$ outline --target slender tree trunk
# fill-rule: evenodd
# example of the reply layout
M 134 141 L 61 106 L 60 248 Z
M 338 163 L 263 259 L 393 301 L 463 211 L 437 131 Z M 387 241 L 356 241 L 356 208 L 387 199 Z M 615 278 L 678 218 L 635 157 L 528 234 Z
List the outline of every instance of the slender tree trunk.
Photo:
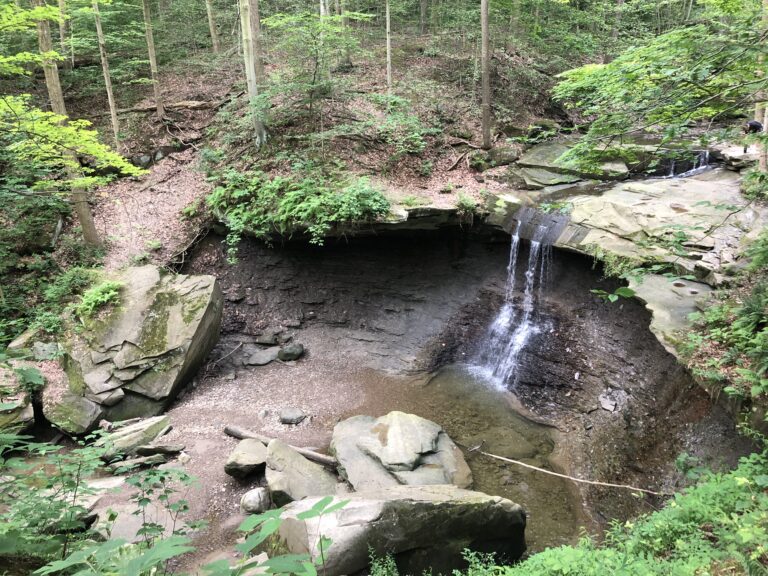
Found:
M 239 0 L 243 56 L 249 101 L 249 105 L 253 106 L 259 94 L 259 83 L 263 76 L 263 68 L 258 50 L 260 46 L 257 37 L 260 31 L 258 0 Z M 266 129 L 263 122 L 257 113 L 252 111 L 254 131 L 254 138 L 257 146 L 263 145 L 267 139 Z
M 759 164 L 759 170 L 762 172 L 768 172 L 768 144 L 763 143 L 760 147 Z M 768 29 L 768 0 L 763 0 L 762 5 L 762 29 L 764 30 Z M 768 131 L 768 107 L 763 101 L 762 106 L 762 113 L 763 135 L 765 136 Z M 761 61 L 761 75 L 765 75 L 764 65 L 764 61 Z M 762 99 L 766 93 L 763 91 L 760 95 Z
M 610 51 L 616 48 L 622 16 L 624 0 L 616 0 L 616 6 L 610 35 L 611 41 L 609 48 Z M 613 56 L 610 54 L 605 54 L 603 60 L 607 63 L 613 60 Z
M 259 0 L 250 0 L 250 22 L 253 47 L 255 74 L 256 83 L 258 87 L 264 86 L 265 78 L 265 73 L 263 60 L 261 28 L 260 23 L 260 7 Z
M 121 146 L 119 138 L 119 125 L 117 113 L 117 109 L 113 92 L 107 52 L 106 49 L 105 39 L 102 28 L 99 9 L 98 0 L 92 0 L 92 6 L 97 34 L 98 43 L 103 75 L 107 94 L 111 121 L 116 149 L 121 152 Z
M 155 101 L 157 108 L 157 117 L 162 118 L 164 114 L 164 109 L 161 90 L 159 80 L 158 68 L 154 40 L 149 0 L 142 0 L 143 12 L 146 40 L 150 64 L 151 77 L 153 84 Z
M 490 64 L 489 60 L 490 56 L 489 21 L 489 0 L 481 0 L 481 66 L 482 88 L 482 147 L 485 149 L 491 149 L 491 121 Z
M 390 0 L 385 0 L 385 7 L 386 31 L 386 63 L 387 85 L 387 92 L 390 97 L 392 94 L 392 62 L 391 39 L 391 30 L 390 7 Z
M 68 21 L 66 18 L 66 0 L 58 0 L 58 5 L 60 13 L 60 17 L 58 29 L 61 54 L 64 58 L 63 63 L 65 69 L 71 69 L 72 65 L 72 59 L 67 58 L 68 51 L 67 47 L 68 25 Z
M 214 17 L 213 6 L 212 0 L 205 0 L 207 16 L 212 44 L 213 53 L 217 54 L 221 52 L 219 36 Z
M 73 188 L 71 194 L 71 200 L 82 229 L 85 242 L 89 245 L 97 247 L 101 245 L 101 241 L 97 232 L 85 190 L 78 188 Z M 67 113 L 59 78 L 58 70 L 55 60 L 45 58 L 42 62 L 51 109 L 57 114 L 67 117 Z M 41 53 L 49 53 L 53 50 L 50 26 L 48 20 L 40 20 L 37 24 L 39 47 Z M 32 7 L 43 6 L 43 0 L 31 0 Z M 69 151 L 64 153 L 72 160 L 77 161 L 73 152 Z M 78 175 L 72 170 L 69 174 L 69 179 L 75 179 Z
M 420 27 L 420 34 L 422 35 L 426 34 L 427 30 L 427 20 L 429 4 L 429 0 L 420 0 L 420 21 L 419 19 Z
M 345 36 L 349 33 L 349 20 L 346 14 L 346 4 L 345 0 L 340 0 L 340 4 L 342 29 Z M 353 66 L 351 59 L 350 49 L 349 45 L 345 42 L 344 53 L 342 65 L 343 68 L 351 69 Z

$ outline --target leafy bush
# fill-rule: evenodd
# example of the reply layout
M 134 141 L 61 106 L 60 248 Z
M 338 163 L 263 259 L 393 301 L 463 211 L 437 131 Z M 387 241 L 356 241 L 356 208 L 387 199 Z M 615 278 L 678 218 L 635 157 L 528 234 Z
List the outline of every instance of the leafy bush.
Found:
M 105 281 L 87 290 L 83 295 L 80 304 L 74 309 L 79 316 L 86 318 L 93 316 L 97 311 L 108 305 L 113 305 L 118 303 L 120 298 L 120 291 L 124 283 L 117 281 Z
M 616 524 L 606 535 L 604 545 L 599 545 L 590 538 L 584 538 L 576 545 L 548 549 L 515 566 L 495 566 L 487 559 L 471 562 L 464 576 L 590 576 L 621 575 L 632 576 L 714 574 L 765 574 L 768 549 L 768 459 L 765 454 L 753 454 L 743 460 L 734 472 L 707 475 L 699 484 L 684 493 L 678 494 L 661 510 L 624 524 Z
M 300 230 L 306 230 L 310 236 L 310 242 L 321 245 L 333 226 L 342 225 L 353 226 L 360 223 L 374 220 L 388 213 L 390 204 L 386 198 L 364 178 L 357 178 L 343 183 L 325 178 L 317 174 L 304 177 L 277 176 L 272 178 L 259 171 L 241 173 L 234 170 L 228 170 L 221 176 L 221 184 L 206 198 L 210 207 L 224 217 L 230 230 L 227 241 L 230 247 L 230 255 L 234 254 L 240 238 L 245 231 L 267 241 L 272 233 L 288 235 Z
M 763 172 L 756 168 L 751 168 L 744 173 L 741 184 L 745 196 L 760 200 L 768 200 L 768 173 Z

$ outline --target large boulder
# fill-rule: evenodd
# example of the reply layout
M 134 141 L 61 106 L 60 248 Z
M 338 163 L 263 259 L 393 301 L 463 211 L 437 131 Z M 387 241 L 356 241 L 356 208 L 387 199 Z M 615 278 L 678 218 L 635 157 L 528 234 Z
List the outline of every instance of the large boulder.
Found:
M 323 573 L 329 576 L 357 573 L 368 565 L 371 551 L 378 556 L 392 553 L 402 574 L 420 574 L 424 572 L 450 574 L 452 570 L 463 567 L 462 554 L 465 549 L 496 554 L 496 561 L 502 563 L 518 559 L 525 550 L 524 532 L 527 517 L 520 506 L 504 498 L 461 489 L 448 485 L 433 486 L 400 486 L 344 496 L 349 502 L 339 510 L 308 520 L 300 520 L 299 515 L 313 507 L 319 500 L 313 497 L 286 506 L 279 534 L 291 553 L 310 553 L 314 559 L 319 557 L 321 537 L 330 538 L 333 544 L 322 552 L 324 557 Z
M 318 464 L 311 462 L 285 443 L 278 439 L 274 439 L 267 446 L 266 477 L 272 499 L 276 506 L 281 506 L 289 502 L 312 496 L 319 496 L 336 494 L 337 478 L 330 472 Z
M 412 485 L 453 484 L 465 489 L 472 485 L 472 474 L 460 450 L 440 426 L 419 416 L 395 411 L 382 417 L 358 416 L 342 421 L 335 426 L 331 443 L 331 452 L 338 458 L 340 474 L 358 491 L 363 491 L 406 484 Z
M 82 327 L 68 329 L 62 344 L 64 351 L 63 364 L 69 380 L 69 395 L 79 397 L 103 411 L 108 420 L 119 420 L 158 415 L 197 370 L 218 339 L 223 303 L 222 293 L 215 277 L 178 275 L 163 272 L 158 267 L 149 265 L 126 270 L 114 278 L 123 283 L 119 305 L 101 311 L 95 318 L 85 319 Z M 68 419 L 56 417 L 60 409 L 53 405 L 48 408 L 53 423 L 67 432 L 83 432 L 71 427 Z M 66 412 L 78 408 L 69 400 Z

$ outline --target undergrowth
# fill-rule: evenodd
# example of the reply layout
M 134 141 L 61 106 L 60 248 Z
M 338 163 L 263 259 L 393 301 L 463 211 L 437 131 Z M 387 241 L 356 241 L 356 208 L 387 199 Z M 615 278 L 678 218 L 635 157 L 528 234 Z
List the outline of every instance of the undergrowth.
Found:
M 735 286 L 715 292 L 711 300 L 703 310 L 691 316 L 695 323 L 694 328 L 688 335 L 682 350 L 689 366 L 698 377 L 708 381 L 722 384 L 726 393 L 761 404 L 768 403 L 768 265 L 768 229 L 758 239 L 746 253 L 751 259 L 746 271 L 735 280 Z
M 342 225 L 350 227 L 378 219 L 389 212 L 390 204 L 380 191 L 374 187 L 364 178 L 343 179 L 324 176 L 318 171 L 308 174 L 271 177 L 260 171 L 239 172 L 230 168 L 220 175 L 219 184 L 207 198 L 208 205 L 222 217 L 229 227 L 228 243 L 230 256 L 234 258 L 241 235 L 247 233 L 268 241 L 273 233 L 287 236 L 299 232 L 309 233 L 311 243 L 323 245 L 324 239 L 333 227 Z

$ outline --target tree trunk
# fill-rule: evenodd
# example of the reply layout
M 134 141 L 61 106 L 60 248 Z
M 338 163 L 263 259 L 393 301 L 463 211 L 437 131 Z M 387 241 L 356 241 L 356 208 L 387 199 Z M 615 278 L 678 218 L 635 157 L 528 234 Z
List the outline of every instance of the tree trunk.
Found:
M 160 85 L 155 47 L 153 33 L 149 0 L 142 0 L 146 39 L 150 64 L 151 77 L 153 84 L 155 100 L 157 108 L 157 115 L 159 119 L 164 115 L 164 110 Z
M 85 191 L 78 188 L 73 188 L 71 194 L 71 200 L 82 229 L 85 242 L 89 245 L 97 247 L 101 246 L 101 241 L 97 232 Z M 42 63 L 52 112 L 63 116 L 67 116 L 66 108 L 60 83 L 57 66 L 55 60 L 45 58 Z M 44 54 L 53 51 L 50 27 L 48 20 L 40 20 L 37 24 L 37 29 L 40 52 Z M 31 0 L 32 7 L 43 6 L 43 0 Z M 72 160 L 76 161 L 74 152 L 68 151 L 64 153 Z M 72 180 L 79 175 L 71 171 L 68 176 Z
M 420 21 L 419 19 L 420 27 L 420 34 L 422 35 L 426 34 L 427 28 L 427 21 L 428 9 L 429 5 L 428 0 L 420 0 Z
M 616 48 L 619 32 L 620 23 L 621 24 L 624 0 L 616 0 L 616 6 L 612 25 L 610 39 L 611 37 L 611 44 L 608 50 L 612 50 Z M 603 60 L 606 63 L 611 62 L 614 57 L 610 54 L 605 54 Z
M 763 142 L 760 146 L 759 163 L 759 170 L 764 173 L 768 171 L 768 144 Z M 763 125 L 763 137 L 768 130 L 768 107 L 763 101 L 762 104 L 758 103 L 758 107 L 762 105 L 762 116 L 761 121 Z M 768 0 L 763 0 L 762 5 L 762 30 L 768 29 Z M 760 58 L 760 74 L 762 77 L 765 73 L 764 66 L 764 58 Z M 758 95 L 761 101 L 764 97 L 765 93 L 764 91 Z M 759 108 L 756 112 L 760 112 Z
M 349 33 L 349 20 L 346 14 L 346 5 L 345 0 L 341 0 L 340 4 L 342 28 L 345 35 Z M 348 43 L 345 42 L 344 54 L 342 66 L 350 70 L 353 66 L 351 59 L 350 49 Z
M 491 149 L 491 109 L 490 76 L 489 47 L 490 43 L 489 36 L 489 0 L 481 0 L 481 65 L 482 87 L 482 147 L 485 149 Z
M 390 0 L 385 0 L 385 7 L 386 29 L 386 57 L 387 91 L 388 96 L 392 96 L 392 63 L 391 40 L 391 30 L 390 7 Z
M 253 105 L 259 93 L 259 73 L 264 74 L 257 51 L 258 47 L 254 32 L 260 30 L 259 22 L 255 23 L 251 21 L 258 18 L 258 0 L 239 0 L 243 56 L 248 91 L 249 105 Z M 252 112 L 256 145 L 260 146 L 265 143 L 267 138 L 265 126 L 257 114 Z
M 98 0 L 93 0 L 92 5 L 97 34 L 98 43 L 103 74 L 108 100 L 111 121 L 116 149 L 121 152 L 121 145 L 119 139 L 119 125 L 117 113 L 117 109 L 114 97 L 104 35 L 103 33 L 99 11 Z
M 212 49 L 215 54 L 220 53 L 220 41 L 219 36 L 214 17 L 212 0 L 205 0 L 208 21 L 212 44 Z
M 58 26 L 61 56 L 64 57 L 63 64 L 66 69 L 72 69 L 73 58 L 67 58 L 68 49 L 67 51 L 68 21 L 66 18 L 66 0 L 58 0 L 58 5 L 60 13 L 59 28 Z

